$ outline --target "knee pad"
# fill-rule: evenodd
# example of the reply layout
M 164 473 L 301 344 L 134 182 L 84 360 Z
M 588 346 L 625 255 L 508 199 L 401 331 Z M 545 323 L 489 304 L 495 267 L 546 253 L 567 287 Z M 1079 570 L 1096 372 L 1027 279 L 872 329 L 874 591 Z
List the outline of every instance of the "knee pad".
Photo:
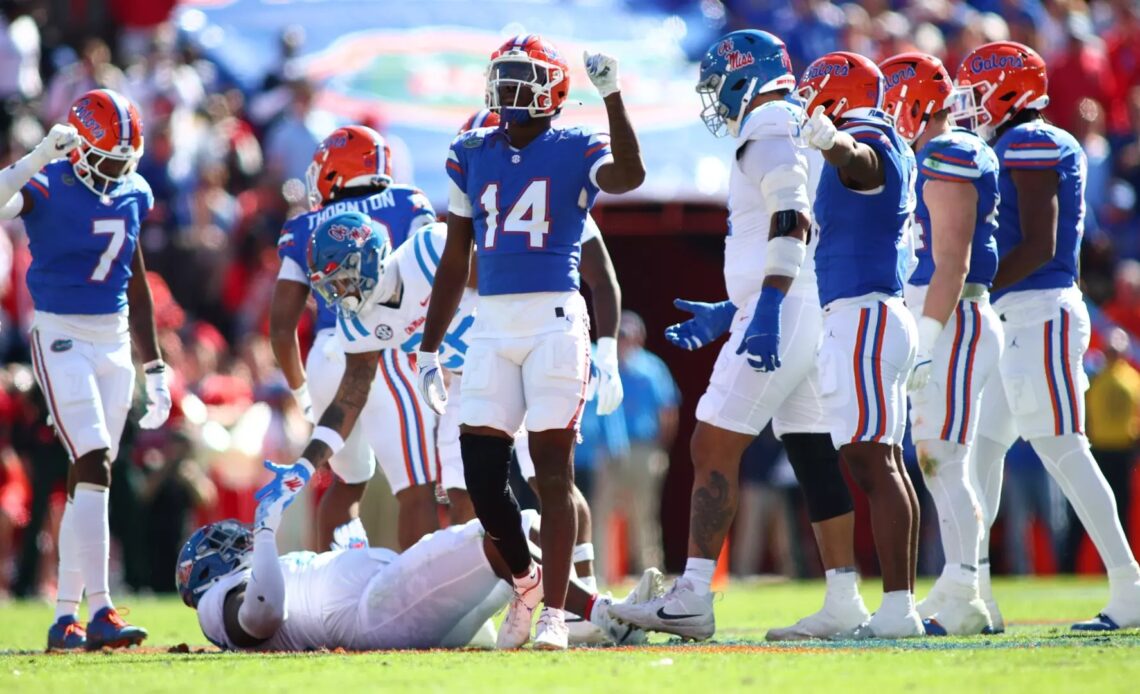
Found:
M 495 543 L 512 572 L 517 575 L 525 571 L 530 564 L 531 559 L 519 506 L 508 484 L 512 441 L 505 438 L 464 433 L 459 437 L 464 465 L 464 474 L 468 493 L 485 532 Z
M 853 511 L 853 501 L 839 465 L 839 457 L 829 434 L 786 434 L 782 438 L 789 460 L 804 495 L 811 523 L 826 521 Z

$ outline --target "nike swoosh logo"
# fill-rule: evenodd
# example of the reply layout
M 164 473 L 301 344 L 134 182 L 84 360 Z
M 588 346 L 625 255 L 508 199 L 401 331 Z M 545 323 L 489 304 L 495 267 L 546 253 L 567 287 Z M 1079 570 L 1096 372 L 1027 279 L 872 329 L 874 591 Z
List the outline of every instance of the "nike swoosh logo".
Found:
M 664 620 L 674 620 L 690 618 L 700 616 L 699 614 L 669 614 L 666 612 L 664 607 L 662 607 L 656 613 L 658 617 Z

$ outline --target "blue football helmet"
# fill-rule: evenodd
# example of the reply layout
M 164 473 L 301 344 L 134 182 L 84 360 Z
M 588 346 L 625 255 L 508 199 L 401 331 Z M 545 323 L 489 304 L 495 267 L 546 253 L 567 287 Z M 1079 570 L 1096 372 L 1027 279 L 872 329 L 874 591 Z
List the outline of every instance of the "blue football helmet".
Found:
M 253 545 L 253 534 L 249 527 L 231 518 L 204 526 L 193 533 L 184 545 L 179 555 L 176 568 L 176 583 L 179 594 L 186 605 L 196 609 L 202 596 L 210 586 L 218 580 L 248 565 Z
M 727 134 L 738 135 L 741 122 L 749 104 L 755 96 L 777 90 L 794 91 L 796 84 L 789 55 L 783 41 L 768 32 L 756 30 L 742 30 L 729 33 L 710 46 L 700 64 L 699 82 L 696 89 L 702 100 L 701 118 L 714 136 L 721 137 Z
M 380 283 L 384 269 L 384 261 L 391 252 L 391 247 L 386 233 L 369 216 L 356 212 L 346 212 L 332 217 L 320 225 L 312 235 L 308 249 L 308 262 L 312 289 L 350 318 L 361 310 L 370 294 Z

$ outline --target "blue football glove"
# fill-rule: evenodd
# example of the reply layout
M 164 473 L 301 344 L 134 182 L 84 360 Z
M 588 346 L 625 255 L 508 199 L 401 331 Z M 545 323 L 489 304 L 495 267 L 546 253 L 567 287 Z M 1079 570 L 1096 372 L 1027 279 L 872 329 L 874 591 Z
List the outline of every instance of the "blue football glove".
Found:
M 256 492 L 255 498 L 259 503 L 255 513 L 255 527 L 267 527 L 276 530 L 279 525 L 284 510 L 289 506 L 311 478 L 313 471 L 312 465 L 303 458 L 291 465 L 278 465 L 266 459 L 263 466 L 274 475 L 273 479 Z
M 741 354 L 747 353 L 749 365 L 756 370 L 763 372 L 775 371 L 781 365 L 778 354 L 779 349 L 781 305 L 785 294 L 775 287 L 765 286 L 762 290 L 754 313 L 736 353 Z
M 674 306 L 679 309 L 691 313 L 693 317 L 681 323 L 669 326 L 665 331 L 666 338 L 676 346 L 689 351 L 698 349 L 714 341 L 730 329 L 737 307 L 727 300 L 715 303 L 693 302 L 675 298 Z

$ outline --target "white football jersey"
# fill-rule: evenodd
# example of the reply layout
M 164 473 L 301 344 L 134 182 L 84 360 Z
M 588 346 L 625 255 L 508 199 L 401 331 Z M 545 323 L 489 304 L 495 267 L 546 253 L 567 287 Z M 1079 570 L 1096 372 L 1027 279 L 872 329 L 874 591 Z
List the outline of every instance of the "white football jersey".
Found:
M 778 168 L 792 166 L 803 170 L 807 180 L 806 198 L 795 205 L 810 218 L 823 163 L 821 155 L 800 142 L 798 133 L 802 114 L 800 107 L 787 101 L 775 101 L 764 104 L 748 114 L 742 126 L 730 175 L 728 204 L 730 229 L 725 241 L 724 272 L 728 297 L 740 308 L 760 292 L 763 279 L 771 215 L 778 210 L 770 210 L 760 189 L 765 176 L 778 175 Z M 814 256 L 818 235 L 813 231 L 804 263 L 789 293 L 817 296 Z
M 283 555 L 279 560 L 285 578 L 285 621 L 277 633 L 256 649 L 270 651 L 300 651 L 334 647 L 355 642 L 359 629 L 362 596 L 373 577 L 399 556 L 388 549 L 371 548 L 321 553 L 295 552 Z M 199 622 L 204 635 L 213 643 L 222 649 L 238 649 L 227 636 L 224 625 L 224 599 L 231 589 L 248 581 L 251 570 L 247 569 L 222 578 L 203 594 L 197 609 Z
M 357 353 L 396 349 L 411 353 L 416 351 L 420 344 L 435 275 L 446 240 L 446 223 L 431 223 L 420 228 L 388 258 L 386 273 L 396 273 L 396 293 L 385 302 L 373 297 L 353 318 L 337 312 L 337 331 L 341 347 L 345 353 Z M 439 349 L 440 364 L 452 370 L 461 369 L 466 349 L 464 335 L 474 322 L 475 300 L 462 301 Z

